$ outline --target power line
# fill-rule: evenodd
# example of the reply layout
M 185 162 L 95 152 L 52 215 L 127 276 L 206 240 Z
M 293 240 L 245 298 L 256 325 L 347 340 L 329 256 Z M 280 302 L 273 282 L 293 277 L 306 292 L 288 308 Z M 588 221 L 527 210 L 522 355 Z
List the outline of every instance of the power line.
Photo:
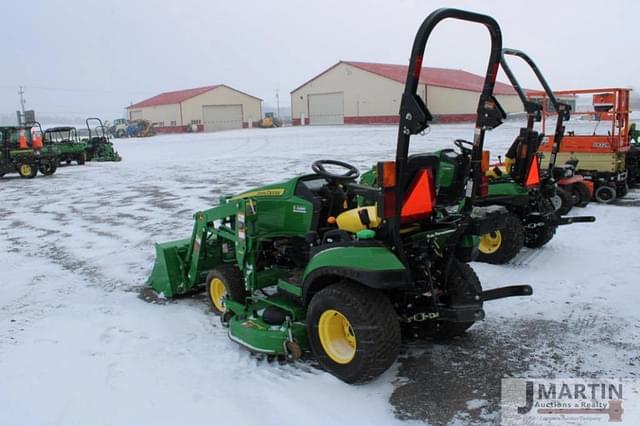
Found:
M 36 111 L 40 114 L 59 114 L 63 115 L 68 114 L 79 114 L 83 115 L 90 114 L 119 114 L 123 112 L 121 111 L 116 112 L 114 111 L 60 111 L 38 111 L 40 110 Z
M 58 91 L 67 92 L 90 93 L 95 93 L 118 94 L 146 94 L 157 93 L 152 91 L 145 91 L 123 90 L 116 90 L 94 89 L 81 89 L 67 88 L 55 87 L 33 86 L 26 86 L 27 88 L 32 89 L 41 90 Z
M 51 91 L 74 92 L 81 93 L 94 93 L 117 94 L 151 94 L 157 92 L 151 91 L 121 90 L 92 89 L 80 88 L 51 87 L 45 86 L 33 86 L 5 85 L 1 85 L 0 88 L 7 89 L 14 89 L 17 87 L 22 87 L 26 89 L 38 90 Z

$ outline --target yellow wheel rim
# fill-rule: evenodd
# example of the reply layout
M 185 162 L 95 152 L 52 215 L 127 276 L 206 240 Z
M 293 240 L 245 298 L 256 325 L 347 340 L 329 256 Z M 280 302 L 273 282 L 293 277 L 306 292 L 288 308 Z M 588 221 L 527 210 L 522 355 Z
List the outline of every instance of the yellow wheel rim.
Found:
M 500 248 L 502 240 L 501 233 L 500 231 L 496 231 L 491 233 L 485 234 L 480 237 L 479 249 L 482 253 L 487 254 L 491 254 L 496 252 Z
M 29 175 L 31 174 L 32 170 L 31 166 L 27 164 L 24 164 L 20 166 L 20 171 L 22 175 Z
M 357 343 L 355 334 L 351 325 L 347 318 L 342 314 L 336 310 L 329 309 L 321 314 L 318 324 L 318 329 L 320 341 L 325 353 L 328 355 L 331 360 L 339 364 L 347 364 L 352 361 L 355 356 Z
M 216 309 L 221 312 L 225 312 L 224 299 L 226 292 L 226 288 L 222 280 L 218 278 L 213 278 L 210 282 L 209 286 L 210 288 L 209 294 L 210 294 L 211 301 Z

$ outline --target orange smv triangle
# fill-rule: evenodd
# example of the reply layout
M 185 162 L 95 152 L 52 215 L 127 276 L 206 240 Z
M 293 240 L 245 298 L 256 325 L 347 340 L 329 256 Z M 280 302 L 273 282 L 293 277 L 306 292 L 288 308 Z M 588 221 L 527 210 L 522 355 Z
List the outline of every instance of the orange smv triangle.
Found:
M 525 184 L 525 186 L 530 187 L 538 185 L 540 182 L 540 177 L 538 159 L 537 157 L 534 157 L 531 164 L 527 177 Z
M 402 219 L 417 219 L 431 213 L 433 209 L 433 195 L 432 184 L 429 171 L 423 168 L 414 179 L 405 198 L 401 212 Z

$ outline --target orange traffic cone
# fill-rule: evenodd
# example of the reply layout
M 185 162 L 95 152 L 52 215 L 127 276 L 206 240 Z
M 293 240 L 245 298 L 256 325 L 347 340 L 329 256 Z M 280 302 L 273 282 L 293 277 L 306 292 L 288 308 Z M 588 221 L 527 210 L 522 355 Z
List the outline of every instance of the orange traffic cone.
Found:
M 22 129 L 19 131 L 18 142 L 19 149 L 28 149 L 27 140 L 24 129 Z
M 38 150 L 42 149 L 43 147 L 42 137 L 40 133 L 39 132 L 35 132 L 32 136 L 32 145 L 33 149 Z

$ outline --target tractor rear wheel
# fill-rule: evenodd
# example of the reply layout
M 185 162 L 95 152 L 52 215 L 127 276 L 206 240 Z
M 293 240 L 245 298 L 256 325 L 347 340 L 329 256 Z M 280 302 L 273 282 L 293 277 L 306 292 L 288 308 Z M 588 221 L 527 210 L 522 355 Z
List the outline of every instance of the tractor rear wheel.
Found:
M 591 199 L 591 195 L 587 186 L 580 182 L 577 182 L 571 185 L 572 197 L 574 206 L 581 207 L 586 207 Z
M 351 282 L 344 281 L 329 286 L 316 293 L 310 302 L 307 314 L 307 330 L 312 352 L 321 365 L 328 371 L 347 383 L 362 383 L 373 379 L 388 369 L 397 358 L 401 342 L 400 326 L 398 317 L 389 300 L 382 292 Z
M 556 187 L 556 195 L 552 199 L 552 203 L 555 209 L 556 214 L 561 216 L 565 215 L 570 212 L 574 204 L 573 201 L 572 196 L 568 191 L 561 187 Z
M 461 305 L 478 304 L 480 309 L 482 306 L 482 287 L 479 279 L 473 269 L 468 264 L 455 260 L 449 270 L 447 286 L 444 296 L 441 299 L 446 303 L 450 305 Z M 443 340 L 450 339 L 457 336 L 463 335 L 466 330 L 473 325 L 474 322 L 451 322 L 437 321 L 433 339 Z
M 539 248 L 545 245 L 552 239 L 555 234 L 557 228 L 557 224 L 545 223 L 544 225 L 533 228 L 527 228 L 525 231 L 525 246 L 529 248 Z
M 506 263 L 515 257 L 523 247 L 524 241 L 524 230 L 520 220 L 514 213 L 510 213 L 506 216 L 505 225 L 502 229 L 480 236 L 479 253 L 476 261 L 494 264 L 502 264 Z
M 247 296 L 247 292 L 245 288 L 245 282 L 241 271 L 234 265 L 222 265 L 209 272 L 206 279 L 207 292 L 212 306 L 212 310 L 218 315 L 222 315 L 226 310 L 224 303 L 226 297 L 238 303 L 244 303 Z
M 29 163 L 22 163 L 18 165 L 18 172 L 21 178 L 24 178 L 29 179 L 34 178 L 37 174 L 38 171 L 36 167 Z

